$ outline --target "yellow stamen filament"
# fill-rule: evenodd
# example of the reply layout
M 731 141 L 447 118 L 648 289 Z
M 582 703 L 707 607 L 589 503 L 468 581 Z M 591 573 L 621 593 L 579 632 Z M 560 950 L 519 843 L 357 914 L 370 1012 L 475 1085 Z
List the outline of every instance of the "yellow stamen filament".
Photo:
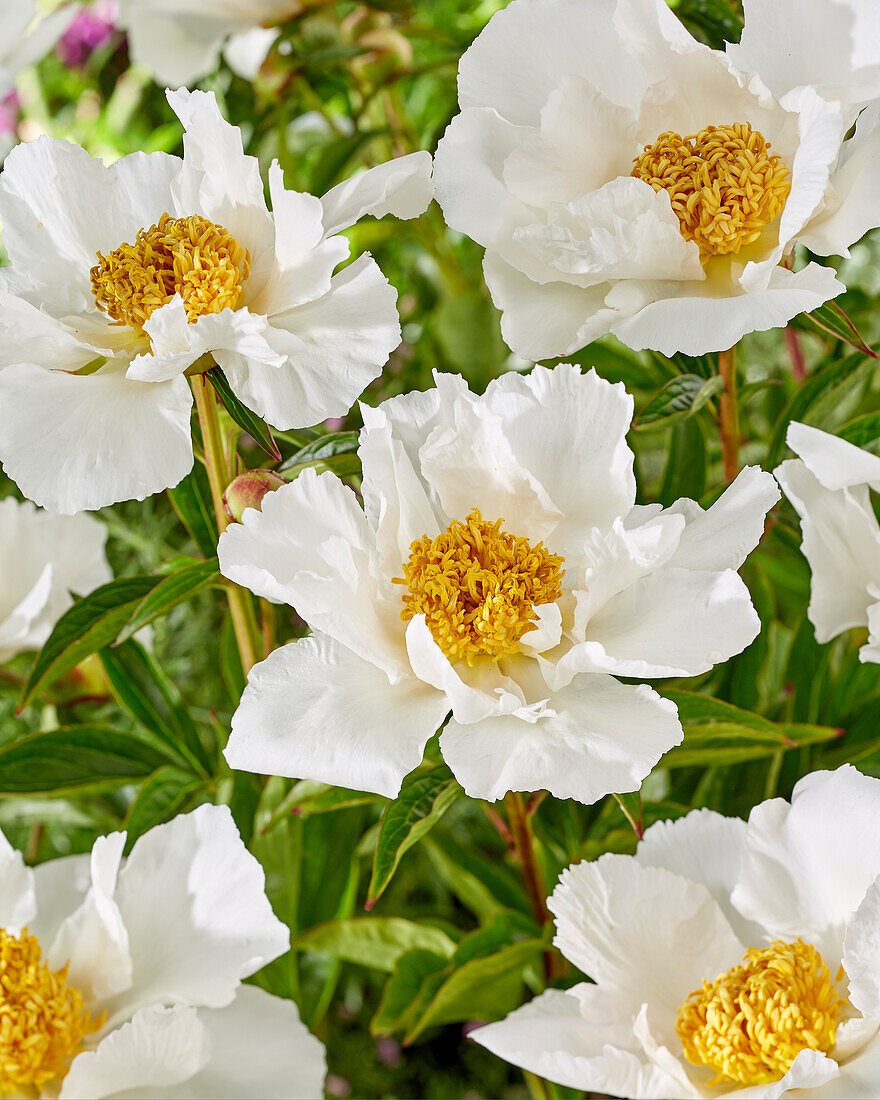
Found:
M 250 265 L 250 253 L 225 229 L 198 215 L 175 219 L 165 212 L 155 226 L 139 230 L 134 244 L 124 243 L 105 256 L 97 252 L 99 263 L 91 269 L 91 283 L 97 306 L 119 325 L 127 325 L 141 332 L 150 315 L 179 293 L 183 300 L 189 322 L 194 322 L 198 317 L 228 308 L 235 309 L 241 302 Z
M 766 949 L 749 949 L 742 963 L 691 993 L 679 1011 L 676 1027 L 687 1060 L 695 1065 L 706 1065 L 717 1072 L 710 1086 L 735 1082 L 746 1087 L 780 1081 L 802 1049 L 826 1052 L 834 1045 L 841 1004 L 824 960 L 813 946 L 798 940 L 793 945 L 778 940 Z
M 94 1021 L 84 1006 L 82 994 L 67 984 L 67 966 L 54 972 L 42 961 L 39 941 L 25 930 L 16 937 L 0 929 L 0 1095 L 11 1089 L 32 1086 L 39 1088 L 47 1082 L 64 1076 L 83 1039 L 103 1026 L 105 1015 Z
M 738 252 L 757 239 L 765 227 L 781 213 L 790 190 L 790 174 L 781 157 L 769 153 L 770 143 L 745 122 L 732 125 L 709 126 L 696 134 L 685 137 L 671 131 L 664 132 L 635 159 L 631 175 L 648 183 L 657 191 L 667 191 L 684 237 L 696 243 L 704 260 L 711 256 Z
M 425 535 L 412 543 L 410 557 L 403 566 L 403 578 L 393 578 L 393 583 L 407 586 L 401 618 L 406 622 L 423 613 L 434 640 L 452 662 L 463 659 L 470 665 L 482 654 L 494 659 L 519 651 L 519 641 L 539 620 L 534 607 L 556 601 L 561 596 L 564 559 L 547 551 L 541 542 L 532 548 L 528 540 L 501 530 L 502 519 L 484 523 L 478 509 L 471 510 L 464 522 L 454 521 L 434 540 Z

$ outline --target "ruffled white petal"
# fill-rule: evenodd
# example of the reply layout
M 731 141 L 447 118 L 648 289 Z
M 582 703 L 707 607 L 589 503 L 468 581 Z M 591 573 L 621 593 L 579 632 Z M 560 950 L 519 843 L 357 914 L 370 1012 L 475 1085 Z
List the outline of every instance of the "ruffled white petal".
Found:
M 227 806 L 206 805 L 145 832 L 136 842 L 119 875 L 115 900 L 128 933 L 133 967 L 133 987 L 105 1003 L 110 1019 L 125 1017 L 139 1007 L 159 1002 L 221 1007 L 231 1002 L 241 980 L 284 952 L 289 944 L 289 930 L 275 917 L 265 894 L 265 877 L 262 867 L 244 846 Z
M 675 706 L 644 685 L 626 686 L 609 677 L 578 676 L 565 688 L 552 694 L 546 715 L 529 720 L 511 713 L 465 725 L 451 718 L 441 735 L 441 750 L 453 773 L 470 796 L 491 801 L 501 798 L 508 791 L 549 790 L 556 798 L 571 798 L 588 805 L 610 793 L 636 790 L 663 754 L 681 741 L 682 733 Z
M 801 460 L 788 460 L 775 469 L 775 475 L 786 495 L 801 517 L 802 549 L 811 567 L 811 591 L 808 614 L 819 642 L 823 643 L 850 627 L 867 624 L 867 608 L 875 602 L 869 587 L 879 579 L 880 530 L 864 487 L 834 491 L 824 488 Z
M 35 915 L 37 906 L 34 885 L 33 873 L 25 864 L 22 854 L 11 845 L 4 835 L 0 831 L 0 927 L 15 932 L 31 922 Z
M 317 779 L 326 782 L 396 797 L 404 776 L 421 762 L 424 747 L 447 713 L 448 705 L 442 694 L 413 678 L 391 685 L 386 674 L 322 633 L 280 648 L 251 670 L 243 697 L 232 721 L 232 732 L 224 754 L 231 767 L 256 772 Z
M 880 1020 L 880 877 L 872 882 L 854 915 L 845 932 L 842 962 L 848 978 L 848 1000 L 865 1017 Z
M 392 160 L 345 180 L 326 193 L 322 198 L 324 230 L 327 236 L 340 232 L 352 226 L 364 216 L 369 215 L 380 218 L 390 213 L 398 218 L 406 220 L 417 217 L 426 210 L 433 197 L 431 155 L 424 150 Z
M 833 975 L 841 958 L 845 929 L 880 871 L 880 849 L 864 840 L 880 828 L 880 781 L 861 774 L 848 764 L 833 772 L 815 772 L 797 782 L 790 803 L 776 798 L 756 806 L 750 815 L 746 853 L 732 902 L 743 915 L 762 924 L 772 937 L 791 939 L 799 936 L 819 948 Z

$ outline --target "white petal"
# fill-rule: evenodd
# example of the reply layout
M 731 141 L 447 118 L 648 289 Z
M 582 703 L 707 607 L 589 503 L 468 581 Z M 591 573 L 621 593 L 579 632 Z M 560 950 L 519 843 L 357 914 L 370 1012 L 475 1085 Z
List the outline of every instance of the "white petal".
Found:
M 36 901 L 33 872 L 25 865 L 22 854 L 11 845 L 4 835 L 0 831 L 0 927 L 15 932 L 30 924 L 36 913 Z
M 865 1017 L 880 1018 L 880 877 L 872 882 L 854 915 L 845 932 L 842 962 L 849 980 L 848 989 L 848 1000 Z
M 508 714 L 465 725 L 450 718 L 441 736 L 441 752 L 469 796 L 490 800 L 500 799 L 508 791 L 549 790 L 556 798 L 571 798 L 588 805 L 610 793 L 636 790 L 663 754 L 683 738 L 675 707 L 645 685 L 625 686 L 608 676 L 578 676 L 570 685 L 550 697 L 548 714 L 530 722 Z
M 246 508 L 241 523 L 232 525 L 221 535 L 218 551 L 222 573 L 260 596 L 292 605 L 313 628 L 327 634 L 365 660 L 398 678 L 408 675 L 399 602 L 385 605 L 379 601 L 379 579 L 374 575 L 374 537 L 352 491 L 332 474 L 318 475 L 307 469 L 292 483 L 264 497 L 261 511 Z
M 867 607 L 867 621 L 869 632 L 868 641 L 859 649 L 859 660 L 864 663 L 880 663 L 880 588 L 873 584 L 869 588 L 869 593 L 875 601 Z
M 670 565 L 694 570 L 714 570 L 739 569 L 748 555 L 759 543 L 763 534 L 766 514 L 781 497 L 772 475 L 752 466 L 744 468 L 714 504 L 704 511 L 696 503 L 685 498 L 675 502 L 664 514 L 683 514 L 688 521 Z
M 811 567 L 811 592 L 808 614 L 819 642 L 824 643 L 844 630 L 867 622 L 867 609 L 874 601 L 868 587 L 878 579 L 878 552 L 880 548 L 880 531 L 865 488 L 846 489 L 835 491 L 824 488 L 801 460 L 788 460 L 775 469 L 776 478 L 801 518 L 802 549 Z
M 764 941 L 763 929 L 759 925 L 744 919 L 731 903 L 731 894 L 737 880 L 745 850 L 747 827 L 742 819 L 727 817 L 707 809 L 697 809 L 676 820 L 656 822 L 646 830 L 637 850 L 635 859 L 643 866 L 661 867 L 690 881 L 702 883 L 720 907 L 737 937 L 744 945 L 757 945 Z
M 596 999 L 597 986 L 580 986 L 571 992 L 549 989 L 499 1022 L 490 1024 L 470 1033 L 469 1037 L 500 1057 L 545 1079 L 577 1089 L 627 1097 L 674 1096 L 677 1083 L 648 1062 L 641 1053 L 616 1044 L 605 1036 L 610 1027 L 585 1018 L 583 1001 Z M 624 1017 L 629 1025 L 630 1039 L 633 1040 L 631 1022 Z
M 609 290 L 609 284 L 584 288 L 561 282 L 536 283 L 507 263 L 496 253 L 489 251 L 484 257 L 484 275 L 494 303 L 502 311 L 501 328 L 504 340 L 511 349 L 524 358 L 534 361 L 568 355 L 582 348 L 594 340 L 612 331 L 624 315 L 621 310 L 605 306 L 605 299 Z
M 650 348 L 669 355 L 679 352 L 690 355 L 699 355 L 730 348 L 748 333 L 781 327 L 799 313 L 808 312 L 841 293 L 844 288 L 831 269 L 812 263 L 796 274 L 781 267 L 774 268 L 768 287 L 728 297 L 686 296 L 662 298 L 647 305 L 631 317 L 613 326 L 613 332 L 625 344 L 635 350 Z
M 90 857 L 90 889 L 80 906 L 63 922 L 55 936 L 48 952 L 48 963 L 56 968 L 69 963 L 69 981 L 91 1002 L 99 1001 L 130 988 L 132 981 L 132 961 L 129 949 L 129 938 L 123 919 L 114 899 L 118 873 L 126 838 L 123 832 L 97 838 Z
M 140 0 L 120 0 L 119 23 L 127 32 L 133 61 L 147 68 L 160 84 L 173 87 L 195 83 L 216 68 L 223 40 L 231 28 L 225 20 L 207 17 L 183 19 L 175 8 L 157 10 L 153 4 L 146 5 Z
M 809 471 L 826 490 L 837 490 L 867 484 L 880 492 L 880 458 L 836 436 L 802 423 L 792 422 L 787 429 L 786 443 L 803 461 Z
M 122 1016 L 143 1005 L 159 1002 L 221 1007 L 232 1001 L 241 980 L 288 950 L 289 930 L 275 917 L 265 893 L 265 877 L 262 867 L 244 846 L 227 806 L 206 805 L 152 829 L 138 838 L 119 876 L 115 899 L 127 929 L 134 968 L 132 989 L 106 1002 L 109 1018 Z
M 880 871 L 880 849 L 864 839 L 875 835 L 880 827 L 880 781 L 862 775 L 848 764 L 833 772 L 815 772 L 800 780 L 794 788 L 791 805 L 782 799 L 773 799 L 756 806 L 750 815 L 747 848 L 740 877 L 731 899 L 741 913 L 765 926 L 772 937 L 792 939 L 799 936 L 817 946 L 834 975 L 841 957 L 844 930 Z
M 183 1090 L 160 1089 L 151 1094 L 156 1098 L 176 1100 L 182 1093 L 195 1100 L 322 1100 L 326 1061 L 323 1044 L 312 1035 L 301 1021 L 295 1004 L 250 985 L 243 985 L 231 1005 L 221 1009 L 201 1009 L 198 1019 L 206 1029 L 210 1046 L 210 1059 L 204 1067 L 187 1081 Z
M 880 224 L 880 204 L 874 182 L 880 169 L 880 105 L 875 103 L 866 108 L 859 117 L 853 137 L 844 143 L 838 168 L 832 175 L 825 206 L 800 235 L 800 240 L 812 251 L 820 255 L 849 255 L 849 247 L 858 240 L 869 230 Z
M 83 902 L 91 886 L 91 854 L 79 854 L 53 859 L 40 864 L 33 869 L 37 908 L 36 916 L 28 920 L 29 931 L 37 937 L 43 945 L 49 947 L 62 924 Z
M 526 377 L 510 372 L 489 384 L 484 401 L 503 420 L 505 433 L 517 461 L 547 488 L 562 515 L 554 529 L 551 549 L 566 554 L 582 547 L 586 534 L 593 528 L 609 529 L 615 518 L 626 514 L 635 500 L 635 482 L 632 469 L 633 455 L 625 439 L 632 419 L 633 402 L 622 383 L 609 384 L 592 369 L 584 374 L 576 365 L 560 364 L 551 370 L 538 366 Z
M 61 1088 L 60 1100 L 96 1100 L 123 1096 L 128 1098 L 156 1096 L 154 1089 L 180 1085 L 194 1075 L 209 1059 L 209 1042 L 207 1032 L 199 1020 L 196 1009 L 179 1005 L 167 1008 L 157 1005 L 139 1010 L 132 1019 L 106 1036 L 94 1050 L 79 1054 L 74 1060 Z
M 47 370 L 29 363 L 0 370 L 0 401 L 5 411 L 0 423 L 0 462 L 25 495 L 48 509 L 66 514 L 99 508 L 126 499 L 141 499 L 178 483 L 191 470 L 193 459 L 190 433 L 191 393 L 183 377 L 160 385 L 132 382 L 116 369 L 82 377 Z
M 743 949 L 707 888 L 660 868 L 642 866 L 629 856 L 605 855 L 595 862 L 577 864 L 564 871 L 548 903 L 556 919 L 555 944 L 573 964 L 628 1003 L 633 1017 L 647 1003 L 650 1026 L 659 1041 L 676 1050 L 681 1048 L 673 1027 L 680 1007 L 690 992 L 741 960 Z
M 329 417 L 345 415 L 355 400 L 379 374 L 400 341 L 400 328 L 396 305 L 397 294 L 367 253 L 332 278 L 327 294 L 270 317 L 266 338 L 282 362 L 276 367 L 234 352 L 217 355 L 238 397 L 272 424 L 282 430 L 314 424 Z
M 835 1096 L 843 1098 L 850 1098 L 857 1094 L 839 1090 L 843 1086 L 841 1069 L 835 1060 L 818 1051 L 802 1049 L 784 1076 L 779 1081 L 734 1091 L 726 1094 L 740 1100 L 777 1100 L 781 1097 L 790 1095 L 795 1090 L 802 1095 L 817 1096 Z M 821 1086 L 827 1085 L 830 1091 L 826 1092 Z
M 613 26 L 614 0 L 596 0 L 586 5 L 577 0 L 518 0 L 496 14 L 459 62 L 459 96 L 462 108 L 489 106 L 514 123 L 535 125 L 550 94 L 565 75 L 588 75 L 592 83 L 609 98 L 618 103 L 636 105 L 644 82 Z
M 426 210 L 433 197 L 433 189 L 431 181 L 432 161 L 429 153 L 422 151 L 397 158 L 347 179 L 330 190 L 322 198 L 324 228 L 327 236 L 340 232 L 350 227 L 367 214 L 379 218 L 389 214 L 405 220 L 417 217 Z
M 839 1077 L 829 1079 L 827 1084 L 813 1087 L 809 1097 L 819 1100 L 873 1100 L 877 1096 L 880 1079 L 880 1037 L 876 1037 L 856 1055 L 846 1060 L 839 1068 Z
M 245 80 L 254 81 L 272 46 L 279 36 L 280 30 L 275 27 L 254 27 L 252 30 L 231 36 L 226 43 L 223 50 L 223 56 L 232 71 Z
M 745 584 L 733 570 L 718 572 L 689 570 L 669 567 L 644 577 L 615 596 L 589 620 L 588 641 L 581 644 L 592 668 L 625 676 L 689 676 L 703 673 L 746 648 L 760 632 L 760 622 Z
M 232 732 L 224 755 L 232 768 L 317 780 L 396 797 L 404 776 L 421 762 L 424 747 L 442 721 L 449 707 L 442 694 L 411 678 L 392 686 L 384 673 L 322 633 L 280 648 L 251 670 L 248 683 L 232 721 Z

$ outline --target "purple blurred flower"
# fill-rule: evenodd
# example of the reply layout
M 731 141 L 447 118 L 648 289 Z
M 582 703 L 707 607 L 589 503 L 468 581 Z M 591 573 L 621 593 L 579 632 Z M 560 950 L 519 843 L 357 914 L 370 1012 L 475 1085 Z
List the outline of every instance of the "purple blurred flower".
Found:
M 77 14 L 58 43 L 57 52 L 62 61 L 69 67 L 83 64 L 94 51 L 110 39 L 115 30 L 118 13 L 116 0 L 98 0 L 92 5 L 84 9 Z
M 20 99 L 16 90 L 12 89 L 0 99 L 0 134 L 16 133 L 20 104 Z
M 400 1064 L 402 1055 L 402 1049 L 400 1043 L 393 1039 L 389 1038 L 383 1038 L 378 1040 L 377 1045 L 377 1054 L 380 1062 L 387 1067 L 394 1067 Z
M 325 420 L 324 425 L 329 431 L 333 432 L 341 430 L 345 423 L 347 417 L 332 417 Z

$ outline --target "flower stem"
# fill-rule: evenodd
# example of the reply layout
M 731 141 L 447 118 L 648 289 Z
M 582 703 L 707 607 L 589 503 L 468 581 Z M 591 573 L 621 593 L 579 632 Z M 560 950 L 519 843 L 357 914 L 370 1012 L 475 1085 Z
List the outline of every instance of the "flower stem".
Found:
M 806 376 L 806 370 L 805 363 L 797 331 L 790 326 L 785 328 L 785 337 L 792 365 L 792 372 L 793 376 L 797 382 L 803 382 Z
M 724 383 L 724 390 L 720 398 L 720 426 L 723 468 L 725 483 L 731 483 L 739 472 L 739 423 L 736 380 L 735 347 L 727 351 L 720 352 L 718 358 L 718 371 Z
M 536 920 L 542 926 L 552 919 L 546 903 L 546 892 L 540 868 L 537 861 L 531 825 L 521 793 L 509 792 L 505 797 L 505 804 L 514 851 L 519 865 L 524 886 Z
M 221 534 L 230 523 L 223 502 L 224 488 L 232 478 L 223 443 L 218 413 L 217 401 L 210 383 L 202 373 L 190 378 L 202 434 L 205 462 L 218 529 Z M 231 583 L 226 586 L 227 598 L 243 670 L 246 675 L 262 656 L 260 633 L 251 599 L 247 591 Z

